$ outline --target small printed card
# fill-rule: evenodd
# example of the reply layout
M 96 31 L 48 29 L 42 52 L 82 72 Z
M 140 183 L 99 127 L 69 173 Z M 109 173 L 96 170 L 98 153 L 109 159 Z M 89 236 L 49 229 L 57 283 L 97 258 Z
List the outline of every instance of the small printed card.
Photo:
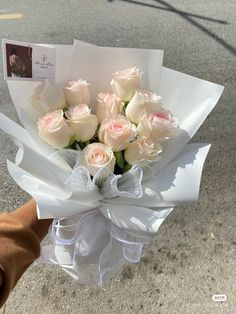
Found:
M 3 39 L 2 41 L 3 57 L 4 80 L 36 80 L 55 79 L 55 75 L 56 53 L 56 48 L 52 46 L 48 45 L 33 44 Z

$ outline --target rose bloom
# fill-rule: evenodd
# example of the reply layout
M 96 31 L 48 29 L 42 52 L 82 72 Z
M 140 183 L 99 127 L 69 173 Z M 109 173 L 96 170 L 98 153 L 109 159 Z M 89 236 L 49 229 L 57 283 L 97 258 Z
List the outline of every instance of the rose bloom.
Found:
M 137 124 L 140 122 L 141 118 L 145 113 L 148 114 L 153 113 L 160 109 L 161 107 L 161 97 L 159 96 L 155 93 L 147 91 L 137 91 L 134 96 L 128 104 L 125 113 L 128 118 L 134 123 Z
M 37 124 L 39 135 L 42 139 L 50 145 L 56 148 L 64 148 L 68 146 L 71 142 L 73 139 L 73 132 L 66 122 L 63 116 L 63 110 L 57 110 L 52 112 L 48 113 L 43 116 L 38 120 Z
M 149 162 L 158 160 L 158 155 L 162 152 L 162 148 L 160 144 L 159 143 L 155 143 L 151 138 L 139 138 L 129 144 L 124 153 L 124 157 L 128 164 L 132 165 L 138 162 L 149 161 Z
M 112 117 L 107 119 L 103 121 L 99 129 L 99 133 L 98 134 L 100 141 L 107 145 L 107 146 L 111 147 L 114 152 L 120 151 L 126 148 L 131 141 L 135 139 L 136 135 L 137 134 L 135 125 L 130 122 L 125 116 L 121 116 Z
M 80 104 L 80 105 L 73 106 L 68 109 L 65 114 L 68 120 L 67 121 L 68 125 L 72 128 L 75 138 L 78 141 L 84 142 L 90 140 L 94 135 L 96 131 L 98 125 L 98 121 L 96 116 L 91 114 L 88 106 L 84 104 Z
M 60 109 L 62 109 L 66 107 L 66 103 L 65 98 L 63 92 L 56 87 L 51 81 L 46 80 L 38 85 L 35 89 L 33 94 L 31 97 L 31 102 L 34 108 L 41 113 L 45 113 Z
M 64 87 L 64 93 L 66 100 L 66 101 L 69 106 L 73 106 L 84 103 L 82 104 L 90 105 L 90 94 L 88 86 L 90 85 L 84 80 L 80 79 L 76 81 L 70 81 L 66 84 L 68 85 Z
M 120 98 L 115 94 L 109 93 L 99 93 L 97 99 L 98 101 L 96 109 L 96 115 L 100 124 L 101 124 L 103 120 L 109 117 L 121 114 L 124 104 Z
M 137 128 L 137 131 L 140 136 L 150 136 L 154 141 L 165 140 L 174 137 L 176 129 L 178 128 L 178 122 L 177 120 L 169 111 L 162 108 L 158 111 L 153 114 L 145 115 L 141 120 Z
M 105 145 L 101 143 L 94 143 L 88 145 L 83 149 L 82 153 L 81 164 L 85 166 L 88 170 L 91 175 L 94 176 L 97 172 L 97 171 L 103 167 L 108 167 L 113 173 L 116 161 L 115 157 L 112 150 L 110 148 Z
M 124 101 L 130 101 L 130 100 L 133 96 L 136 90 L 140 89 L 142 74 L 138 68 L 134 67 L 133 68 L 129 68 L 121 71 L 116 72 L 113 74 L 113 78 L 111 82 L 111 86 L 112 90 L 118 97 Z

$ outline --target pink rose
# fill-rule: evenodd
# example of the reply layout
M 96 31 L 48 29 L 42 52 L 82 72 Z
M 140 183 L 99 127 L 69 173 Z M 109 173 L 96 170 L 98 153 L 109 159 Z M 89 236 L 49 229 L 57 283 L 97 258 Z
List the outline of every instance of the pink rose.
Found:
M 137 128 L 138 134 L 138 135 L 147 137 L 151 137 L 154 141 L 164 140 L 169 138 L 174 137 L 176 131 L 178 127 L 178 122 L 177 120 L 169 111 L 162 108 L 158 111 L 154 113 L 147 115 L 143 116 Z
M 141 81 L 142 74 L 138 68 L 134 67 L 133 68 L 129 68 L 121 71 L 118 71 L 113 74 L 113 78 L 111 82 L 111 86 L 112 90 L 118 97 L 124 101 L 129 101 L 133 96 L 136 90 L 140 89 Z
M 68 125 L 72 128 L 75 138 L 78 141 L 84 142 L 90 140 L 94 135 L 96 131 L 98 124 L 97 116 L 90 114 L 90 110 L 88 106 L 84 104 L 80 104 L 75 106 L 69 107 L 68 112 L 67 110 L 65 114 L 68 120 L 67 121 Z
M 46 114 L 38 120 L 37 124 L 39 135 L 42 139 L 50 145 L 56 148 L 64 148 L 68 146 L 72 141 L 73 139 L 73 133 L 72 129 L 68 126 L 64 118 L 63 117 L 63 110 L 57 110 Z
M 103 121 L 99 129 L 99 133 L 98 134 L 100 141 L 107 145 L 107 146 L 111 147 L 114 152 L 120 151 L 126 148 L 131 141 L 135 139 L 136 135 L 137 134 L 135 125 L 130 122 L 125 116 L 115 116 L 117 117 L 112 117 L 107 119 Z
M 97 172 L 97 171 L 103 167 L 108 167 L 113 173 L 116 160 L 112 150 L 108 147 L 105 145 L 101 143 L 94 143 L 88 145 L 83 149 L 82 154 L 81 163 L 88 169 L 89 173 L 94 177 Z
M 82 103 L 88 105 L 90 105 L 90 95 L 88 86 L 90 85 L 84 80 L 80 79 L 76 81 L 70 81 L 66 84 L 68 85 L 64 87 L 64 93 L 66 100 L 67 104 L 70 106 L 74 106 Z
M 96 109 L 96 115 L 100 124 L 101 124 L 103 120 L 111 116 L 113 116 L 121 114 L 124 104 L 120 98 L 115 94 L 107 93 L 99 93 L 98 96 L 98 103 Z
M 127 162 L 131 165 L 132 165 L 138 162 L 149 161 L 149 162 L 158 160 L 158 155 L 162 152 L 162 148 L 160 144 L 158 143 L 154 143 L 154 141 L 150 138 L 139 138 L 129 144 L 126 149 L 124 153 L 124 157 Z
M 128 118 L 134 123 L 137 124 L 140 122 L 141 118 L 144 114 L 148 114 L 153 113 L 157 111 L 161 108 L 161 97 L 159 96 L 155 93 L 147 91 L 137 91 L 134 96 L 128 104 L 125 113 Z

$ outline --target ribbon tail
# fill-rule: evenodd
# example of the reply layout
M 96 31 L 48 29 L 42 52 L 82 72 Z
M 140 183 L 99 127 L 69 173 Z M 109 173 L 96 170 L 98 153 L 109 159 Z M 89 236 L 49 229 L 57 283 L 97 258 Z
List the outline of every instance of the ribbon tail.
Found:
M 53 223 L 49 231 L 50 244 L 42 247 L 42 252 L 41 257 L 38 262 L 40 263 L 57 264 L 80 283 L 90 285 L 101 285 L 109 278 L 125 263 L 137 263 L 140 259 L 143 245 L 148 243 L 152 239 L 152 235 L 148 236 L 141 236 L 134 232 L 132 233 L 113 224 L 109 219 L 105 218 L 98 208 L 64 219 L 54 219 Z

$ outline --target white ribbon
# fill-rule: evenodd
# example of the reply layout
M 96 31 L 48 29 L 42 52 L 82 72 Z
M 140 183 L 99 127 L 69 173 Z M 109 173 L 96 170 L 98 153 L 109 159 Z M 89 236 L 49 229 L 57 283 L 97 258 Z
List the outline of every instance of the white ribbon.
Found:
M 147 208 L 146 222 L 144 225 L 139 218 L 139 210 L 144 211 L 142 207 L 135 208 L 136 216 L 132 216 L 131 206 L 117 205 L 113 206 L 112 213 L 117 210 L 121 213 L 127 210 L 127 215 L 131 215 L 129 220 L 136 228 L 130 229 L 125 223 L 121 227 L 113 223 L 111 218 L 112 214 L 109 210 L 109 202 L 113 199 L 117 197 L 137 200 L 141 198 L 143 194 L 142 182 L 143 176 L 143 170 L 139 165 L 135 165 L 128 171 L 122 175 L 115 175 L 109 169 L 105 168 L 100 169 L 96 175 L 92 178 L 86 168 L 80 165 L 80 151 L 64 150 L 53 154 L 50 159 L 60 161 L 60 158 L 68 163 L 72 167 L 71 174 L 65 183 L 66 187 L 74 193 L 82 192 L 99 193 L 101 197 L 98 207 L 64 218 L 54 219 L 51 227 L 49 231 L 49 236 L 51 244 L 42 247 L 40 262 L 56 264 L 60 266 L 80 283 L 89 284 L 96 284 L 100 285 L 126 262 L 134 263 L 139 262 L 142 249 L 144 244 L 149 243 L 158 228 L 167 215 L 171 212 L 172 208 L 163 209 L 158 212 Z
M 75 216 L 63 219 L 54 219 L 51 227 L 49 233 L 51 244 L 42 247 L 39 263 L 50 263 L 59 265 L 80 283 L 87 284 L 96 284 L 100 285 L 117 270 L 123 263 L 127 262 L 134 263 L 139 262 L 143 246 L 151 240 L 152 236 L 142 237 L 138 236 L 116 226 L 110 220 L 105 218 L 97 208 Z
M 67 218 L 54 219 L 49 232 L 49 237 L 52 244 L 42 248 L 41 258 L 40 261 L 46 263 L 51 263 L 59 265 L 81 283 L 101 285 L 106 277 L 116 270 L 125 262 L 129 262 L 134 263 L 139 262 L 142 249 L 144 244 L 149 242 L 152 236 L 143 236 L 132 234 L 128 231 L 117 226 L 104 216 L 98 207 L 87 211 L 84 213 L 71 216 Z M 105 168 L 101 169 L 92 179 L 86 167 L 80 166 L 79 155 L 77 151 L 65 150 L 55 154 L 51 158 L 60 158 L 60 154 L 64 161 L 69 159 L 72 166 L 74 157 L 74 165 L 71 174 L 66 183 L 73 192 L 81 191 L 92 192 L 96 189 L 100 192 L 104 199 L 110 199 L 119 196 L 133 198 L 140 198 L 142 195 L 142 183 L 143 171 L 138 165 L 133 166 L 129 171 L 122 175 L 115 175 Z M 107 177 L 102 176 L 105 172 Z

